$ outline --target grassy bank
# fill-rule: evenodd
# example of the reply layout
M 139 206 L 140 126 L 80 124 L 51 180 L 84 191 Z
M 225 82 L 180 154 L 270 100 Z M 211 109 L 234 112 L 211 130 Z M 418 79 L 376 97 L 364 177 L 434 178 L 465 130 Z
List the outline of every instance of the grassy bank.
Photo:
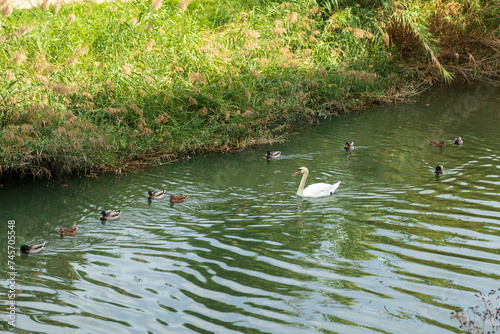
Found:
M 471 78 L 478 76 L 495 81 L 499 78 L 499 7 L 492 1 L 403 1 L 393 4 L 383 1 L 303 1 L 293 2 L 271 1 L 119 1 L 102 4 L 82 3 L 67 5 L 45 3 L 30 10 L 12 10 L 7 0 L 0 0 L 1 16 L 0 46 L 0 175 L 47 177 L 118 169 L 132 162 L 174 158 L 188 154 L 211 151 L 225 151 L 275 140 L 287 132 L 291 124 L 306 123 L 310 118 L 337 115 L 373 102 L 380 103 L 402 100 L 416 94 L 434 80 L 452 81 L 453 75 Z

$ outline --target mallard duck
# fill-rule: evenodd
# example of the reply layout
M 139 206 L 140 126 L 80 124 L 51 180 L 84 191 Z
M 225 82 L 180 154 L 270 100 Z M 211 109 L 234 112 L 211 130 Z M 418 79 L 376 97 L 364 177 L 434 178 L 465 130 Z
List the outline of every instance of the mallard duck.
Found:
M 154 199 L 156 200 L 164 198 L 165 194 L 165 190 L 158 190 L 158 191 L 151 192 L 153 191 L 148 191 L 147 199 Z
M 281 155 L 281 151 L 267 151 L 265 156 L 267 156 L 265 157 L 269 159 L 272 158 L 277 158 Z
M 186 201 L 188 195 L 171 195 L 169 201 L 172 203 L 178 203 Z
M 75 225 L 74 226 L 66 228 L 61 227 L 58 233 L 60 235 L 68 236 L 72 236 L 79 233 L 77 231 L 78 227 L 79 226 Z
M 101 214 L 100 219 L 103 220 L 114 220 L 121 219 L 120 215 L 122 211 L 120 210 L 118 211 L 110 210 L 108 211 L 102 211 Z
M 43 250 L 46 243 L 47 242 L 39 242 L 37 243 L 36 243 L 28 245 L 22 245 L 20 248 L 20 252 L 24 253 L 25 254 L 32 254 L 37 253 Z
M 455 146 L 462 145 L 463 143 L 463 139 L 462 141 L 461 137 L 458 137 L 454 139 L 454 144 Z
M 439 165 L 435 167 L 434 173 L 439 174 L 443 174 L 444 170 L 443 165 Z
M 433 140 L 428 140 L 428 142 L 431 146 L 440 147 L 445 146 L 445 142 L 441 140 L 441 141 L 438 142 Z
M 305 167 L 301 167 L 293 174 L 296 175 L 300 173 L 304 174 L 301 180 L 298 190 L 296 194 L 302 197 L 321 197 L 328 196 L 334 193 L 339 186 L 341 181 L 336 182 L 335 184 L 321 183 L 316 183 L 310 185 L 304 189 L 304 186 L 309 173 L 308 169 Z
M 344 149 L 347 150 L 352 150 L 354 148 L 354 144 L 351 140 L 351 142 L 346 142 L 344 146 Z

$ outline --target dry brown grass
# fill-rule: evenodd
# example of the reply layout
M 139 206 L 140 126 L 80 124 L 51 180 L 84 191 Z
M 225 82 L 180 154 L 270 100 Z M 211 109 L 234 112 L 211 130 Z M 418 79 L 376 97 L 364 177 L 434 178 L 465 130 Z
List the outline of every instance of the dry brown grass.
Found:
M 7 17 L 11 15 L 13 11 L 13 8 L 10 2 L 4 0 L 1 4 L 0 2 L 0 11 L 4 17 Z
M 49 83 L 48 86 L 50 88 L 56 93 L 59 95 L 67 95 L 75 93 L 77 90 L 78 92 L 78 87 L 63 85 L 65 84 Z
M 202 84 L 206 82 L 206 79 L 202 74 L 198 73 L 192 73 L 189 75 L 189 79 L 190 81 L 193 85 Z
M 496 333 L 500 328 L 500 302 L 499 304 L 500 297 L 496 294 L 500 289 L 496 290 L 491 290 L 488 294 L 482 293 L 475 295 L 480 301 L 481 306 L 470 307 L 465 310 L 461 310 L 451 313 L 451 318 L 458 320 L 460 330 L 466 334 L 485 334 Z
M 152 7 L 154 10 L 158 10 L 161 6 L 162 4 L 162 0 L 152 0 Z
M 432 51 L 430 47 L 416 32 L 414 23 L 398 19 L 391 21 L 387 27 L 381 26 L 384 30 L 383 37 L 386 46 L 397 45 L 399 51 L 405 59 L 418 64 L 418 59 L 424 57 L 426 53 L 430 56 L 431 61 L 440 71 L 447 80 L 446 73 L 453 73 L 468 80 L 480 79 L 492 82 L 500 81 L 500 38 L 493 36 L 487 37 L 481 29 L 475 30 L 474 25 L 475 18 L 473 13 L 468 13 L 465 5 L 454 1 L 440 3 L 434 8 L 432 17 L 428 20 L 427 25 L 428 32 L 436 39 L 437 52 Z M 427 76 L 428 66 L 422 66 L 422 76 Z
M 179 11 L 182 12 L 186 11 L 189 4 L 192 0 L 180 0 L 178 6 Z
M 49 4 L 53 4 L 57 14 L 57 12 L 63 4 L 68 4 L 74 2 L 81 1 L 83 0 L 3 0 L 3 2 L 8 3 L 14 8 L 23 9 L 27 9 L 39 6 L 44 10 L 48 10 Z M 110 0 L 91 0 L 94 2 L 101 3 Z M 0 2 L 0 8 L 2 3 Z

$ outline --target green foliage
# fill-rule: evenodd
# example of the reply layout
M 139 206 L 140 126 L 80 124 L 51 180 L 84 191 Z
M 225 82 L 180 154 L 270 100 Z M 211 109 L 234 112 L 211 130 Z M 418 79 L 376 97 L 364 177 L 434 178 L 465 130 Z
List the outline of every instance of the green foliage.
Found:
M 429 21 L 428 17 L 422 16 L 422 9 L 416 4 L 411 3 L 406 6 L 406 8 L 391 8 L 395 11 L 390 15 L 390 20 L 393 25 L 399 28 L 395 29 L 407 29 L 409 34 L 416 39 L 421 47 L 428 55 L 432 61 L 433 64 L 437 67 L 443 78 L 446 82 L 450 82 L 453 78 L 453 75 L 446 70 L 441 64 L 435 55 L 437 48 L 436 44 L 437 40 L 433 37 L 428 28 L 427 22 Z M 430 13 L 424 11 L 425 15 Z
M 191 152 L 226 150 L 272 139 L 294 122 L 303 122 L 307 117 L 336 114 L 349 105 L 358 106 L 366 102 L 383 100 L 388 91 L 400 86 L 410 72 L 394 65 L 401 59 L 384 41 L 386 30 L 380 22 L 389 19 L 410 27 L 428 54 L 434 57 L 436 44 L 415 6 L 397 10 L 393 16 L 382 17 L 376 6 L 388 7 L 389 2 L 311 1 L 294 2 L 251 0 L 226 3 L 221 1 L 155 2 L 136 1 L 95 4 L 87 2 L 61 6 L 53 5 L 48 9 L 17 10 L 2 19 L 0 27 L 0 127 L 0 173 L 23 171 L 30 174 L 45 168 L 45 172 L 85 172 L 95 169 L 115 168 L 127 160 L 185 154 Z

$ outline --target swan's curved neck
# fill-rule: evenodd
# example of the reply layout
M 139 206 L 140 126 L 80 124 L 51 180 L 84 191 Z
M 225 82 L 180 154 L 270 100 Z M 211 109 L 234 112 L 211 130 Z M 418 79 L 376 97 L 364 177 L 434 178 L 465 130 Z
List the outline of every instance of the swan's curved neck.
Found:
M 307 170 L 302 172 L 303 174 L 297 193 L 298 196 L 302 196 L 306 180 L 308 176 L 308 172 Z

